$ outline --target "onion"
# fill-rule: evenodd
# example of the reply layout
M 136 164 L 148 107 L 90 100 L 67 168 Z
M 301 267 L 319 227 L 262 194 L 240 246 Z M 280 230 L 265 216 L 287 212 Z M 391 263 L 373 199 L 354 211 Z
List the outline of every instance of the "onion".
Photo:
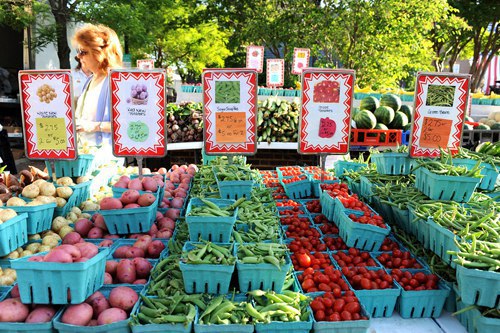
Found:
M 173 198 L 170 204 L 171 207 L 174 208 L 180 209 L 182 208 L 184 203 L 184 199 L 182 198 L 177 197 Z
M 164 216 L 173 219 L 171 220 L 175 220 L 179 218 L 180 214 L 180 210 L 178 209 L 170 208 L 172 209 L 168 209 L 165 213 Z

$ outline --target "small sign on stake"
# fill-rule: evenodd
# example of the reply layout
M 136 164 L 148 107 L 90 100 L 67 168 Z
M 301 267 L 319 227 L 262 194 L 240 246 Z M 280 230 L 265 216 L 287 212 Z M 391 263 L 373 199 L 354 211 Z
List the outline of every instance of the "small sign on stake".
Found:
M 246 68 L 253 69 L 257 71 L 257 73 L 262 73 L 263 71 L 264 53 L 264 46 L 259 46 L 251 45 L 247 47 L 246 54 Z
M 280 87 L 284 85 L 284 59 L 267 59 L 266 84 L 269 87 Z
M 436 157 L 440 156 L 440 149 L 449 149 L 452 154 L 457 152 L 460 145 L 466 111 L 469 101 L 470 75 L 466 74 L 434 73 L 418 73 L 415 93 L 414 112 L 413 121 L 411 132 L 410 157 Z
M 154 60 L 152 59 L 139 59 L 135 62 L 137 63 L 137 68 L 143 70 L 149 70 L 154 69 Z
M 209 155 L 254 155 L 257 148 L 257 128 L 256 124 L 257 106 L 257 72 L 252 69 L 205 69 L 203 74 L 204 141 L 205 153 Z
M 72 100 L 71 71 L 67 70 L 40 71 L 35 70 L 24 70 L 19 72 L 19 81 L 21 96 L 21 103 L 26 156 L 30 159 L 51 160 L 73 160 L 77 158 L 76 136 L 72 106 Z
M 165 70 L 161 69 L 155 70 L 111 70 L 110 75 L 110 82 L 111 96 L 110 103 L 113 146 L 113 154 L 118 157 L 133 156 L 138 160 L 139 170 L 139 175 L 142 176 L 142 157 L 162 157 L 166 154 L 165 106 Z
M 309 67 L 310 51 L 310 49 L 306 48 L 294 48 L 292 67 L 291 73 L 296 75 L 300 75 L 305 68 Z

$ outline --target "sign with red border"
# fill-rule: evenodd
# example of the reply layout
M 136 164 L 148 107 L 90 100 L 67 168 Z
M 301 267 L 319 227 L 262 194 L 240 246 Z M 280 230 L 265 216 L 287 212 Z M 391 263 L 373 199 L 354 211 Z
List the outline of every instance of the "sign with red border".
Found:
M 413 122 L 411 132 L 410 156 L 415 157 L 436 157 L 440 156 L 440 148 L 446 149 L 450 149 L 452 154 L 457 152 L 461 142 L 461 138 L 463 131 L 464 121 L 469 101 L 470 75 L 466 74 L 436 73 L 418 73 L 416 83 Z
M 74 124 L 74 116 L 72 108 L 72 79 L 70 70 L 54 70 L 50 71 L 22 70 L 19 74 L 19 82 L 21 97 L 21 102 L 26 156 L 30 159 L 74 160 L 77 156 L 76 135 Z
M 267 87 L 280 87 L 284 85 L 284 59 L 267 59 L 266 82 Z
M 111 94 L 110 103 L 113 146 L 113 154 L 118 157 L 126 156 L 143 157 L 161 157 L 166 154 L 165 99 L 165 70 L 160 69 L 146 71 L 138 70 L 111 70 L 110 75 L 110 88 Z
M 205 69 L 202 74 L 203 80 L 204 137 L 205 154 L 209 155 L 226 154 L 251 155 L 255 154 L 257 149 L 257 128 L 256 124 L 257 112 L 257 71 L 250 69 Z
M 355 79 L 355 70 L 342 70 L 311 68 L 303 69 L 302 78 L 302 86 L 301 111 L 299 121 L 299 139 L 298 152 L 302 154 L 346 154 L 349 150 L 351 115 L 352 110 Z
M 300 75 L 305 68 L 309 67 L 310 51 L 310 49 L 306 48 L 294 48 L 292 67 L 291 73 L 296 75 Z
M 246 55 L 246 68 L 253 69 L 254 69 L 258 72 L 256 73 L 262 73 L 263 71 L 264 53 L 264 48 L 265 47 L 261 46 L 249 45 L 251 46 L 247 46 Z
M 137 68 L 141 70 L 149 70 L 154 69 L 154 60 L 152 59 L 139 59 L 135 62 L 137 63 Z

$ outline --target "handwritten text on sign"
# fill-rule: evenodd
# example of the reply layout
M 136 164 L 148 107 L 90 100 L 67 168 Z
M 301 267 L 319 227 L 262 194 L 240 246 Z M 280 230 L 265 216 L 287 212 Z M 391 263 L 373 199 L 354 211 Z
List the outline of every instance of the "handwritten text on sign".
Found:
M 216 115 L 216 142 L 226 142 L 237 143 L 246 141 L 246 112 L 217 112 Z
M 446 148 L 448 145 L 450 135 L 452 128 L 452 120 L 438 118 L 428 117 L 424 117 L 423 120 L 421 135 L 419 143 L 421 147 L 430 148 L 440 148 L 438 147 Z
M 68 144 L 66 134 L 66 127 L 64 118 L 36 118 L 37 138 L 37 142 L 39 150 L 61 150 L 66 149 Z

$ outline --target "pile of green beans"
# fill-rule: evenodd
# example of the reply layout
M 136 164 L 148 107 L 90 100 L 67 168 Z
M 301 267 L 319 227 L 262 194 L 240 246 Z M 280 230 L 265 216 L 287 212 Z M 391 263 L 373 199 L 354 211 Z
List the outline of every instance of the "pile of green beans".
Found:
M 233 244 L 229 245 L 220 245 L 212 243 L 213 242 L 204 241 L 200 244 L 192 244 L 196 247 L 189 251 L 182 254 L 181 260 L 187 264 L 203 264 L 230 265 L 234 265 L 236 259 L 233 255 Z
M 151 298 L 141 295 L 141 299 L 142 303 L 137 314 L 131 316 L 131 325 L 164 324 L 183 324 L 186 326 L 193 322 L 196 315 L 196 305 L 201 308 L 206 308 L 202 299 L 204 295 L 198 294 L 200 295 L 177 295 L 169 297 Z
M 214 166 L 213 171 L 216 177 L 220 181 L 236 181 L 245 180 L 243 181 L 253 180 L 254 175 L 249 168 L 235 165 L 227 165 L 223 166 Z
M 199 318 L 199 324 L 211 325 L 210 324 L 218 325 L 239 324 L 250 324 L 251 319 L 248 310 L 252 311 L 253 308 L 249 302 L 239 302 L 226 298 L 225 295 L 220 295 L 212 299 L 205 309 L 200 315 Z
M 172 255 L 179 255 L 182 253 L 182 249 L 184 244 L 189 238 L 189 232 L 187 224 L 184 220 L 181 221 L 176 224 L 175 237 L 170 238 L 168 245 L 169 253 Z
M 154 268 L 151 273 L 151 281 L 147 288 L 147 294 L 150 295 L 161 297 L 173 296 L 179 293 L 184 293 L 184 286 L 182 274 L 179 265 L 180 255 L 170 255 L 170 256 L 160 261 Z
M 474 234 L 471 237 L 471 242 L 458 242 L 455 238 L 455 242 L 459 250 L 457 251 L 448 251 L 448 254 L 457 256 L 454 262 L 464 267 L 491 271 L 500 272 L 500 245 L 499 241 L 493 242 L 477 240 Z
M 282 244 L 272 243 L 257 243 L 253 244 L 239 244 L 237 254 L 238 261 L 244 264 L 253 264 L 268 263 L 273 265 L 280 270 L 283 265 L 285 265 L 285 258 L 287 253 L 287 249 L 286 245 Z
M 256 304 L 255 308 L 256 312 L 252 316 L 255 322 L 268 323 L 272 321 L 289 322 L 293 322 L 300 321 L 304 322 L 309 319 L 310 311 L 308 311 L 308 306 L 311 300 L 310 298 L 297 292 L 289 291 L 284 291 L 280 294 L 270 291 L 254 290 L 248 293 L 252 297 Z
M 452 163 L 443 163 L 436 160 L 432 160 L 426 159 L 421 160 L 417 159 L 418 166 L 414 170 L 422 167 L 428 169 L 430 172 L 441 175 L 456 176 L 482 178 L 481 170 L 484 168 L 481 165 L 481 161 L 478 161 L 474 167 L 469 170 L 464 166 L 453 165 Z

